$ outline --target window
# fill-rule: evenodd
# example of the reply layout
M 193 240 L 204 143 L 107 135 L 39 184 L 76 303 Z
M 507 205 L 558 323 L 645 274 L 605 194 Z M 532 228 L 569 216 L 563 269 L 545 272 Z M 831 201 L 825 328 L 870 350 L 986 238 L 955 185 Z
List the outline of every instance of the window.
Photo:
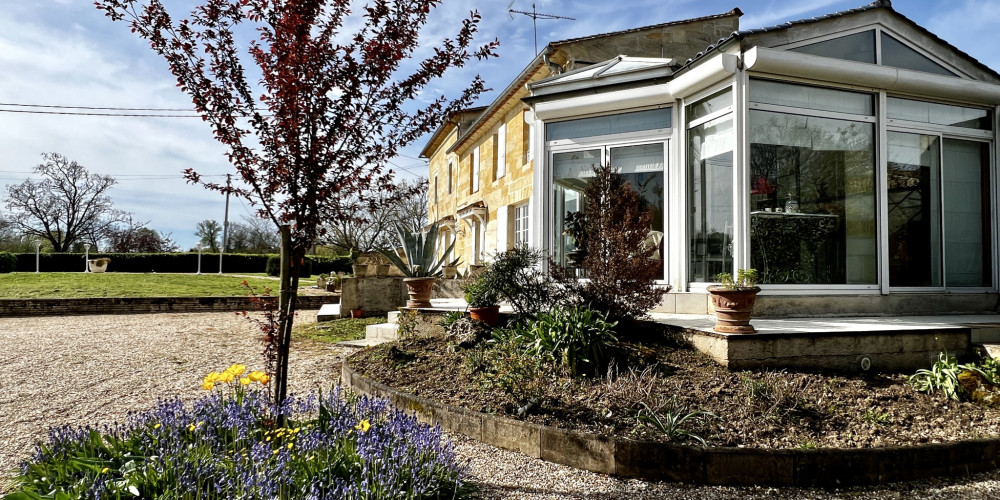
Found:
M 506 124 L 501 124 L 494 138 L 494 144 L 495 152 L 494 156 L 496 163 L 495 172 L 496 180 L 504 177 L 506 169 Z
M 471 192 L 478 192 L 479 188 L 480 166 L 480 151 L 478 146 L 476 146 L 473 151 L 472 164 Z
M 625 113 L 551 123 L 546 125 L 546 139 L 550 141 L 575 138 L 600 136 L 667 128 L 671 128 L 671 107 L 651 110 Z
M 887 115 L 890 120 L 897 120 L 938 125 L 950 126 L 983 130 L 992 130 L 993 116 L 989 110 L 964 107 L 952 105 L 911 100 L 894 97 L 889 97 L 887 103 Z
M 556 205 L 554 231 L 555 248 L 553 253 L 555 260 L 563 265 L 578 265 L 583 251 L 570 236 L 564 234 L 567 219 L 584 209 L 587 202 L 585 190 L 594 174 L 595 167 L 609 163 L 624 177 L 634 191 L 640 194 L 642 209 L 649 208 L 653 213 L 649 236 L 654 245 L 661 243 L 664 227 L 664 203 L 665 189 L 664 168 L 666 155 L 664 141 L 635 145 L 615 146 L 609 145 L 591 149 L 553 154 L 552 165 L 553 171 L 554 197 Z M 663 257 L 661 244 L 660 250 L 661 262 Z
M 854 61 L 872 64 L 876 64 L 875 30 L 861 32 L 790 49 L 792 51 L 821 56 Z
M 689 280 L 696 282 L 712 282 L 720 272 L 732 272 L 733 260 L 731 245 L 734 231 L 733 218 L 733 147 L 732 90 L 727 89 L 687 106 L 688 123 L 689 221 Z
M 892 36 L 879 29 L 878 36 L 881 57 L 877 57 L 879 53 L 876 44 L 876 30 L 869 30 L 788 49 L 789 51 L 832 58 L 893 67 L 955 77 L 955 73 Z
M 452 194 L 453 182 L 453 162 L 449 159 L 448 166 L 447 189 L 447 194 Z
M 759 271 L 761 284 L 877 284 L 878 278 L 877 265 L 875 175 L 875 127 L 871 95 L 756 80 L 752 80 L 750 95 L 752 106 L 749 116 L 750 160 L 750 243 L 751 265 Z
M 529 207 L 528 202 L 514 207 L 514 215 L 512 219 L 513 225 L 513 242 L 516 247 L 520 245 L 527 246 L 529 243 L 529 228 L 528 224 L 529 218 Z
M 947 76 L 956 76 L 955 74 L 934 61 L 913 49 L 886 33 L 882 33 L 881 36 L 882 65 L 917 71 L 932 73 Z
M 989 143 L 946 138 L 935 135 L 889 131 L 888 171 L 889 284 L 894 287 L 986 287 L 991 285 L 992 265 L 989 201 Z

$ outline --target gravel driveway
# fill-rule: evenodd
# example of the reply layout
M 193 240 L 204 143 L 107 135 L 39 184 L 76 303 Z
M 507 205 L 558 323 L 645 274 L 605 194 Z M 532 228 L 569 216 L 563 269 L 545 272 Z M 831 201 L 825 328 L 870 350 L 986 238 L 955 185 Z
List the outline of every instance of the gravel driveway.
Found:
M 30 455 L 33 443 L 44 437 L 47 427 L 62 424 L 99 424 L 123 418 L 130 411 L 150 408 L 158 398 L 178 396 L 189 400 L 199 395 L 201 378 L 210 371 L 223 369 L 236 361 L 260 368 L 259 345 L 250 323 L 232 313 L 203 313 L 35 318 L 0 318 L 0 493 L 19 463 Z M 567 498 L 590 499 L 617 498 L 639 499 L 668 498 L 944 498 L 983 499 L 1000 497 L 1000 473 L 982 474 L 960 480 L 932 481 L 828 492 L 818 490 L 702 487 L 623 480 L 552 464 L 455 436 L 458 452 L 470 461 L 470 476 L 481 485 L 484 498 Z M 337 376 L 344 351 L 323 345 L 299 343 L 292 347 L 290 390 L 299 392 L 329 386 Z M 316 311 L 302 311 L 300 321 L 313 321 Z

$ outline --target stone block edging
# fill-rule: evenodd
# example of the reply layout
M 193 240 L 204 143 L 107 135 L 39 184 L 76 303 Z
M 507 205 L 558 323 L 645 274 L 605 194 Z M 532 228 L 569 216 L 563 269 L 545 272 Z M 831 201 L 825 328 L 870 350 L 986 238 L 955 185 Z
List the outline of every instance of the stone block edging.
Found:
M 0 299 L 0 317 L 58 316 L 63 315 L 166 313 L 211 312 L 229 312 L 255 309 L 249 297 L 152 297 L 130 298 L 118 297 L 84 298 L 7 299 Z M 297 297 L 297 309 L 317 309 L 325 303 L 332 301 L 330 297 L 309 295 Z M 269 299 L 276 301 L 277 297 Z
M 386 398 L 397 408 L 414 415 L 420 421 L 453 432 L 460 433 L 487 444 L 520 452 L 529 456 L 585 470 L 624 477 L 651 480 L 666 480 L 697 484 L 743 486 L 756 485 L 814 487 L 837 487 L 880 484 L 921 479 L 933 476 L 962 476 L 996 469 L 1000 464 L 1000 438 L 961 441 L 901 447 L 844 449 L 768 449 L 692 446 L 612 438 L 523 422 L 455 407 L 399 391 L 361 375 L 346 362 L 342 364 L 341 384 L 357 392 Z

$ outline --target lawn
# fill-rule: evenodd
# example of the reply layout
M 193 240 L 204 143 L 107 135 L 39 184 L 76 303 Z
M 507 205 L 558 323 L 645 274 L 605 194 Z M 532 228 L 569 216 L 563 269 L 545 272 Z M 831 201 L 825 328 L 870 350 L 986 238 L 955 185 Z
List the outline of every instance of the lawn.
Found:
M 337 319 L 332 321 L 296 323 L 293 328 L 293 334 L 295 339 L 305 339 L 332 344 L 349 340 L 357 340 L 365 338 L 365 326 L 387 322 L 385 315 L 358 319 L 347 318 Z
M 0 298 L 16 298 L 21 299 L 46 298 L 140 297 L 199 297 L 222 296 L 246 296 L 247 290 L 241 285 L 245 281 L 262 291 L 265 286 L 276 290 L 279 282 L 274 279 L 226 275 L 208 274 L 102 273 L 82 273 L 20 273 L 0 274 Z M 315 281 L 305 280 L 301 284 L 312 285 Z

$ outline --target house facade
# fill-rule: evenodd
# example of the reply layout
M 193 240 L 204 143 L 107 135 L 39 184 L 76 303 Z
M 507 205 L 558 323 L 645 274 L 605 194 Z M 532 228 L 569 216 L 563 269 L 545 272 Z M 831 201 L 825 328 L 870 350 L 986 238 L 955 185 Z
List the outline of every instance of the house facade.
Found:
M 565 217 L 584 206 L 583 189 L 597 164 L 610 164 L 627 178 L 654 214 L 649 240 L 659 245 L 663 262 L 662 283 L 672 287 L 658 311 L 704 313 L 710 308 L 706 290 L 718 273 L 753 267 L 760 273 L 762 292 L 758 309 L 765 314 L 860 314 L 995 311 L 998 299 L 998 239 L 997 118 L 1000 95 L 1000 75 L 892 9 L 890 1 L 881 0 L 860 8 L 771 28 L 739 31 L 739 10 L 711 18 L 659 25 L 661 50 L 626 42 L 641 29 L 549 45 L 541 57 L 543 65 L 531 67 L 464 131 L 455 124 L 451 143 L 442 128 L 424 151 L 431 160 L 431 219 L 463 222 L 469 233 L 457 232 L 459 253 L 479 258 L 519 242 L 547 250 L 556 260 L 567 264 L 573 241 L 563 235 Z M 445 203 L 434 195 L 435 177 L 441 177 L 442 159 L 455 162 L 460 176 L 478 182 Z M 709 44 L 668 46 L 665 40 L 693 40 L 689 33 L 699 27 Z M 498 163 L 496 143 L 504 143 L 505 175 L 482 176 Z M 720 34 L 726 22 L 738 25 Z

